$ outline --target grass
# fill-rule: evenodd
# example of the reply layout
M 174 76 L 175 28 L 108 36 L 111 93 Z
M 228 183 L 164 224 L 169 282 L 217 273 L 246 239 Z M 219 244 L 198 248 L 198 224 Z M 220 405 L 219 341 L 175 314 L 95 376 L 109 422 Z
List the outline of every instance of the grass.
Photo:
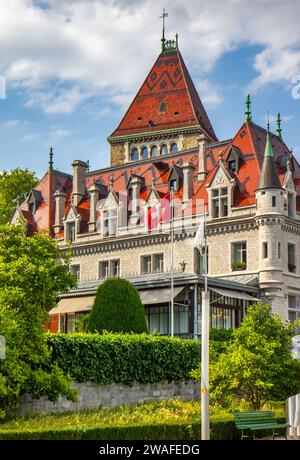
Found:
M 101 429 L 135 427 L 166 425 L 179 425 L 181 426 L 200 425 L 200 401 L 194 401 L 182 402 L 180 399 L 171 401 L 151 402 L 135 406 L 124 406 L 112 409 L 101 407 L 97 410 L 87 411 L 80 411 L 48 415 L 33 416 L 25 418 L 21 418 L 0 422 L 0 436 L 2 437 L 7 433 L 16 433 L 33 431 L 35 432 L 44 431 L 76 430 Z M 229 421 L 233 420 L 230 410 L 216 407 L 211 407 L 211 422 Z M 278 417 L 284 416 L 284 406 L 278 403 L 264 407 L 264 409 L 273 409 Z M 247 410 L 244 404 L 240 407 L 236 407 L 233 409 Z

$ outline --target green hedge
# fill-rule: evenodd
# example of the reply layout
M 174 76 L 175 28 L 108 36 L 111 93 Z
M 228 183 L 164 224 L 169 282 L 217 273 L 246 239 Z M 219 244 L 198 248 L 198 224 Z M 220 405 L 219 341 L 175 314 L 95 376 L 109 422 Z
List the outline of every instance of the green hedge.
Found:
M 47 429 L 20 431 L 14 430 L 3 432 L 0 431 L 0 440 L 199 440 L 201 435 L 201 428 L 200 424 L 179 424 L 153 424 L 149 425 L 118 427 L 91 427 L 87 428 L 73 427 L 56 430 Z M 220 440 L 229 440 L 240 439 L 240 434 L 236 429 L 233 421 L 229 418 L 228 420 L 216 420 L 211 422 L 211 439 Z
M 152 336 L 147 334 L 106 334 L 102 335 L 94 334 L 77 334 L 63 335 L 47 334 L 47 341 L 52 350 L 52 360 L 57 362 L 60 368 L 69 374 L 75 380 L 79 382 L 90 381 L 100 384 L 121 383 L 130 384 L 136 381 L 142 383 L 151 383 L 165 381 L 184 381 L 189 380 L 189 372 L 199 366 L 200 360 L 200 345 L 198 341 L 180 339 L 176 338 Z

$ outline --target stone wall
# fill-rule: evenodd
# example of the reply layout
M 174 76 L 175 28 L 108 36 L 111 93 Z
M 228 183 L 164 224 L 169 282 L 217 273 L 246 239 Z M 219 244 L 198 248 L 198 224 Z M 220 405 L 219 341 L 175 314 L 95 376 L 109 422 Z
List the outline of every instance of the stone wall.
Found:
M 111 151 L 110 153 L 111 157 L 110 162 L 110 166 L 112 167 L 124 164 L 125 154 L 125 148 L 123 143 L 121 144 L 115 144 L 111 145 Z
M 114 384 L 102 386 L 92 382 L 80 383 L 74 383 L 74 386 L 79 389 L 79 403 L 74 403 L 63 397 L 55 405 L 44 397 L 34 401 L 30 396 L 25 395 L 18 410 L 16 415 L 21 416 L 25 416 L 37 413 L 42 414 L 50 414 L 69 411 L 80 410 L 96 409 L 100 406 L 104 406 L 110 408 L 125 405 L 131 405 L 140 404 L 149 401 L 169 400 L 179 398 L 185 401 L 200 399 L 200 387 L 192 381 L 185 383 L 165 382 L 148 384 L 135 383 L 131 386 L 122 384 Z

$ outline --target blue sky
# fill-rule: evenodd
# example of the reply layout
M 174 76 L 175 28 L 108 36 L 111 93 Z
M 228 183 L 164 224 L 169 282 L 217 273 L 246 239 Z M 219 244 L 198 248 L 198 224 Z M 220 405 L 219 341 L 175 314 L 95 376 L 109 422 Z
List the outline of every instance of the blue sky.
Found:
M 92 170 L 109 165 L 109 146 L 105 138 L 114 130 L 159 53 L 161 28 L 160 9 L 153 1 L 106 0 L 93 2 L 85 0 L 52 0 L 41 2 L 26 0 L 12 0 L 0 3 L 0 74 L 6 77 L 6 99 L 0 99 L 0 170 L 18 167 L 34 169 L 40 177 L 47 168 L 49 147 L 53 145 L 55 153 L 55 168 L 70 172 L 73 159 L 90 160 Z M 225 6 L 222 0 L 187 0 L 184 5 L 178 0 L 166 0 L 165 5 L 169 13 L 167 21 L 167 36 L 171 38 L 178 32 L 180 49 L 219 139 L 233 136 L 243 121 L 247 91 L 251 93 L 253 121 L 264 126 L 267 109 L 271 115 L 271 128 L 275 129 L 273 119 L 279 110 L 282 114 L 284 139 L 300 160 L 300 100 L 294 84 L 300 79 L 300 33 L 298 22 L 300 15 L 300 1 L 254 0 L 250 2 L 243 0 L 228 0 Z

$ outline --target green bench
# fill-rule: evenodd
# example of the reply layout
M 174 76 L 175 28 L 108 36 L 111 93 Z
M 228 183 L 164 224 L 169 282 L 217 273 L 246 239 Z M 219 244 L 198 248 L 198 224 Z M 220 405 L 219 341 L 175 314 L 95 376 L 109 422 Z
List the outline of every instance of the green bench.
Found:
M 291 426 L 287 423 L 279 423 L 275 415 L 272 411 L 255 411 L 251 412 L 234 412 L 233 414 L 236 427 L 242 432 L 241 438 L 242 440 L 248 436 L 243 433 L 248 430 L 253 431 L 253 438 L 255 441 L 255 435 L 258 430 L 271 430 L 273 435 L 273 440 L 277 434 L 278 435 L 277 429 L 285 429 Z M 285 431 L 285 438 L 287 439 Z

